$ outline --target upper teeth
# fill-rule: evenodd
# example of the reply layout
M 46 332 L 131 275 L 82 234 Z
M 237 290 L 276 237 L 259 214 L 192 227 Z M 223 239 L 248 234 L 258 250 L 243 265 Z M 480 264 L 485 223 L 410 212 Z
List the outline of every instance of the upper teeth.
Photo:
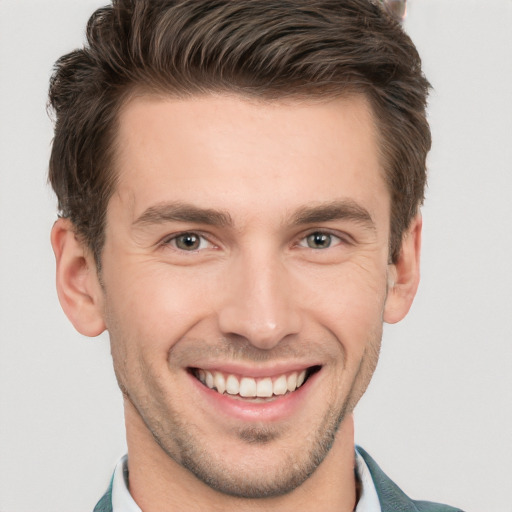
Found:
M 230 374 L 226 376 L 222 373 L 217 371 L 211 372 L 207 370 L 199 369 L 196 374 L 201 382 L 211 389 L 215 389 L 220 393 L 226 393 L 232 395 L 239 395 L 242 397 L 252 397 L 267 398 L 276 395 L 282 395 L 294 391 L 304 383 L 306 375 L 306 370 L 299 372 L 293 372 L 287 375 L 282 375 L 275 378 L 268 377 L 256 379 L 249 377 L 240 377 Z

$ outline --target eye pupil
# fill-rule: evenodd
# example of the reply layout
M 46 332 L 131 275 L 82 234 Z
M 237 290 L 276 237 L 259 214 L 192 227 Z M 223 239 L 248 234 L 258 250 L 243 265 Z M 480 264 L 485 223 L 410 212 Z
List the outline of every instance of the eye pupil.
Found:
M 307 237 L 307 243 L 310 248 L 318 249 L 327 248 L 331 245 L 331 236 L 328 234 L 317 232 L 313 233 Z
M 176 238 L 176 246 L 181 249 L 186 250 L 196 250 L 199 246 L 200 242 L 200 238 L 196 235 L 192 233 L 186 233 Z

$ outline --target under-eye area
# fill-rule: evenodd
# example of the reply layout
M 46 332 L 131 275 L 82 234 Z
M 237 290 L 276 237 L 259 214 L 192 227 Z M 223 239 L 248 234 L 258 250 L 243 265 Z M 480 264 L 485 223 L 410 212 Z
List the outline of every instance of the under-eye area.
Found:
M 257 378 L 228 374 L 218 371 L 213 371 L 197 368 L 190 368 L 190 373 L 204 385 L 209 388 L 219 393 L 245 399 L 271 399 L 277 397 L 286 395 L 295 391 L 305 384 L 312 375 L 320 370 L 321 366 L 316 365 L 300 371 L 296 371 L 270 377 L 261 377 Z

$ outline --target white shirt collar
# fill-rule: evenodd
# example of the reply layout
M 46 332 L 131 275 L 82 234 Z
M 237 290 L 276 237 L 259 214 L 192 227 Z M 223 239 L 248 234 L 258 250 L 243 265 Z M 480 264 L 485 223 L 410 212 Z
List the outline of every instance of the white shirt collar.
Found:
M 361 482 L 361 494 L 356 508 L 354 512 L 382 512 L 381 509 L 379 500 L 375 486 L 368 467 L 362 456 L 358 452 L 356 447 L 355 455 L 356 469 L 357 474 Z
M 125 455 L 118 463 L 114 472 L 112 488 L 112 504 L 113 512 L 142 512 L 129 493 L 128 484 L 128 475 L 127 456 Z M 357 474 L 361 482 L 361 495 L 357 506 L 354 512 L 381 512 L 381 508 L 375 486 L 368 468 L 362 456 L 358 453 L 356 448 L 355 457 Z
M 128 475 L 127 454 L 121 458 L 116 467 L 114 473 L 112 485 L 112 508 L 113 512 L 142 512 L 140 508 L 133 499 L 129 491 L 128 484 Z

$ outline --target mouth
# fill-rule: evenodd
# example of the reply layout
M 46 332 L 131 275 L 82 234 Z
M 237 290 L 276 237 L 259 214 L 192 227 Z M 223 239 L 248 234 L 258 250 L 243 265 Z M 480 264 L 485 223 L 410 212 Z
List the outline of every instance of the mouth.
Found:
M 294 371 L 278 375 L 254 378 L 249 376 L 237 375 L 220 371 L 213 371 L 200 368 L 189 368 L 190 373 L 206 387 L 220 394 L 229 396 L 236 399 L 255 401 L 269 401 L 293 393 L 302 387 L 312 375 L 320 370 L 321 366 L 314 366 L 298 371 Z

